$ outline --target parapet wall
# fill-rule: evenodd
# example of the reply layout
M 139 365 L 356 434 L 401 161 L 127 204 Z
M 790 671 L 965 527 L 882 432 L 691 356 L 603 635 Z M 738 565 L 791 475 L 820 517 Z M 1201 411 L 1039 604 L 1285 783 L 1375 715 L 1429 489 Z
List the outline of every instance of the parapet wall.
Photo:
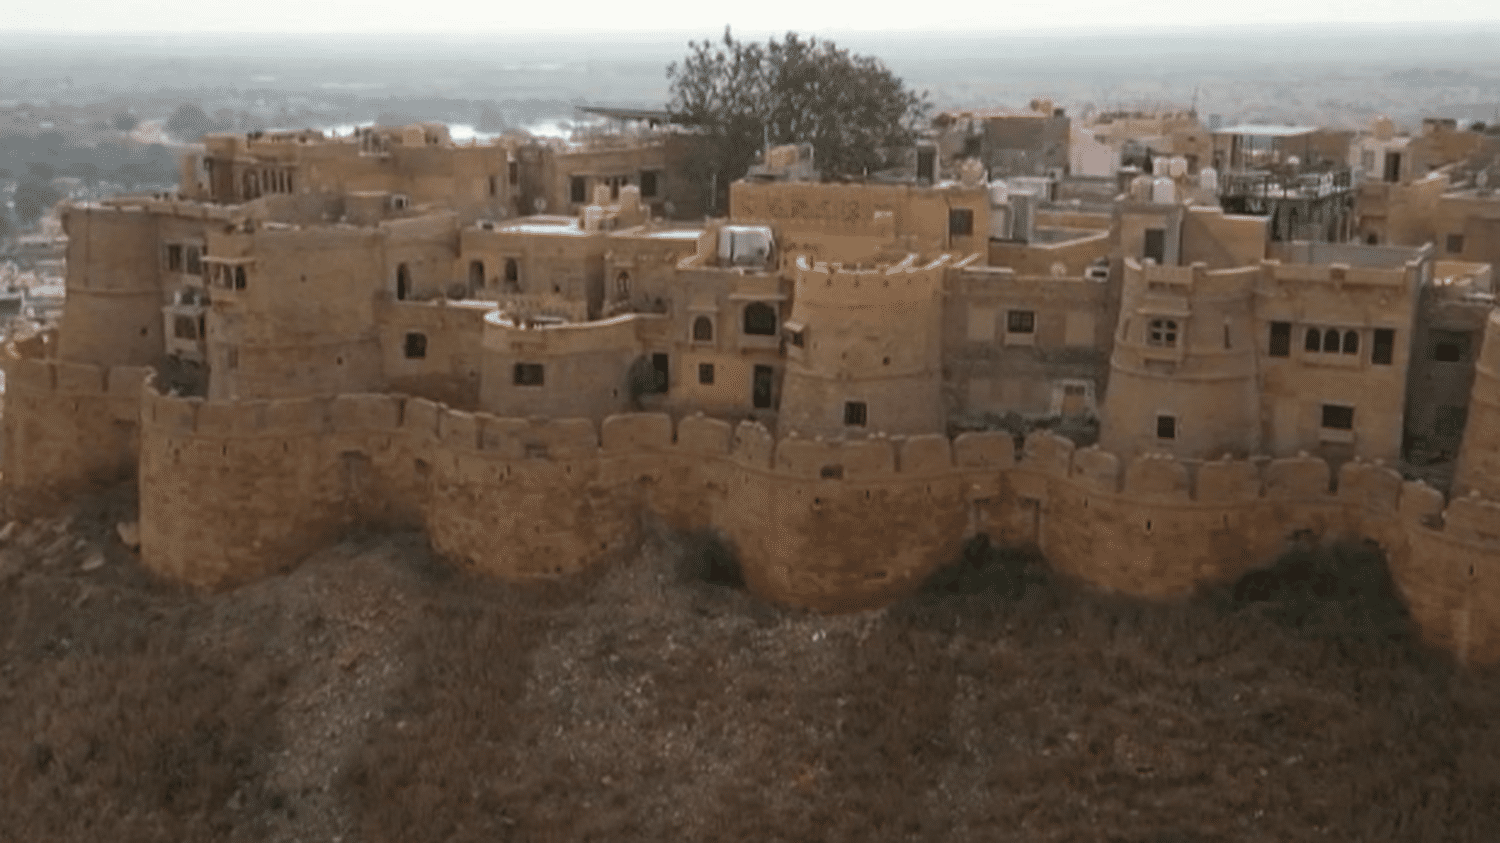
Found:
M 3 423 L 4 481 L 16 505 L 41 504 L 48 499 L 127 478 L 134 473 L 138 455 L 137 409 L 142 385 L 151 370 L 143 367 L 108 367 L 18 356 L 13 346 L 3 364 L 6 372 Z
M 223 587 L 281 571 L 359 524 L 427 529 L 437 550 L 476 569 L 509 578 L 549 577 L 579 570 L 634 545 L 642 515 L 650 512 L 680 529 L 715 528 L 736 550 L 751 589 L 771 599 L 833 612 L 884 605 L 914 590 L 933 569 L 956 558 L 966 538 L 982 532 L 1000 544 L 1037 546 L 1060 571 L 1097 586 L 1154 598 L 1184 594 L 1203 584 L 1227 581 L 1304 541 L 1361 539 L 1380 543 L 1411 613 L 1430 640 L 1474 661 L 1500 661 L 1500 504 L 1474 495 L 1445 504 L 1442 494 L 1378 464 L 1348 462 L 1334 475 L 1326 463 L 1310 457 L 1189 462 L 1149 456 L 1129 460 L 1043 432 L 1018 443 L 1004 432 L 826 441 L 792 437 L 777 440 L 759 423 L 648 414 L 611 415 L 598 426 L 586 419 L 510 418 L 455 410 L 425 399 L 382 394 L 262 401 L 216 401 L 160 395 L 143 369 L 98 367 L 13 358 L 7 364 L 6 484 L 21 491 L 57 489 L 126 476 L 139 455 L 142 559 L 161 575 L 202 587 Z

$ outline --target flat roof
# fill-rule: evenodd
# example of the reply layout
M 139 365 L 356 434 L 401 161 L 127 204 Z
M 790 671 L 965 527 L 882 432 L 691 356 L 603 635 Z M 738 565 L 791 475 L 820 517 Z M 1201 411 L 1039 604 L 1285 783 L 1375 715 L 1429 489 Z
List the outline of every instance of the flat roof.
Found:
M 1271 137 L 1279 137 L 1298 136 L 1312 133 L 1318 131 L 1320 127 L 1267 124 L 1242 124 L 1213 130 L 1213 134 L 1230 135 L 1241 135 Z

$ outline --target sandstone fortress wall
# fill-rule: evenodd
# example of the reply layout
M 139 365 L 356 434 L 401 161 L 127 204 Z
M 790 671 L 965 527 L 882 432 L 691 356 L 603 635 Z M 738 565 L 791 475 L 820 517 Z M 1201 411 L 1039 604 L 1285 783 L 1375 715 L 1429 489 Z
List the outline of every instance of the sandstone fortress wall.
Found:
M 1129 460 L 1040 431 L 1017 443 L 1003 431 L 826 442 L 801 438 L 776 439 L 760 424 L 650 413 L 613 415 L 597 426 L 587 419 L 508 418 L 458 411 L 425 399 L 383 394 L 231 403 L 162 396 L 149 383 L 142 387 L 140 446 L 142 555 L 161 574 L 204 587 L 223 587 L 273 573 L 362 523 L 426 528 L 436 550 L 480 571 L 511 578 L 549 577 L 576 571 L 631 547 L 648 512 L 681 529 L 713 527 L 735 548 L 751 589 L 768 598 L 832 612 L 874 607 L 909 592 L 935 568 L 956 558 L 965 539 L 981 532 L 1000 544 L 1037 546 L 1060 571 L 1099 586 L 1138 596 L 1175 597 L 1265 564 L 1301 541 L 1376 541 L 1387 553 L 1393 577 L 1429 640 L 1480 662 L 1500 658 L 1500 618 L 1485 609 L 1500 597 L 1500 502 L 1474 496 L 1445 503 L 1440 492 L 1375 463 L 1348 462 L 1334 474 L 1326 462 L 1312 457 L 1188 462 L 1148 455 Z

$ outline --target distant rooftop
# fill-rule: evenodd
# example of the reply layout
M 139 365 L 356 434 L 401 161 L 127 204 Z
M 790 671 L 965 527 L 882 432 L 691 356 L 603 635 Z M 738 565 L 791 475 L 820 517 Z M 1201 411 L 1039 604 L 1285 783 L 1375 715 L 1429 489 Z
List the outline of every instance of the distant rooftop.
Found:
M 1213 130 L 1213 134 L 1270 137 L 1294 137 L 1313 133 L 1319 130 L 1316 126 L 1301 126 L 1266 124 L 1242 124 Z

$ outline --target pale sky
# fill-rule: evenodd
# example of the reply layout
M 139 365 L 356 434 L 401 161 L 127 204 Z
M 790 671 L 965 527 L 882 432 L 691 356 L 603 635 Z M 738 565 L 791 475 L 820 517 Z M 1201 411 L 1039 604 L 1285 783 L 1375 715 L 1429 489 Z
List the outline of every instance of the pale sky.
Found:
M 720 32 L 727 23 L 744 36 L 791 30 L 809 34 L 861 31 L 1023 32 L 1030 29 L 1136 28 L 1158 24 L 1164 27 L 1328 23 L 1500 22 L 1500 0 L 1361 0 L 1251 0 L 1247 2 L 1156 0 L 953 0 L 946 2 L 871 0 L 860 2 L 811 3 L 806 0 L 666 0 L 662 2 L 615 0 L 485 0 L 259 0 L 222 4 L 205 0 L 152 0 L 146 3 L 117 0 L 0 0 L 0 31 L 57 32 L 165 32 L 444 33 L 471 34 L 548 31 L 689 34 L 699 38 Z

